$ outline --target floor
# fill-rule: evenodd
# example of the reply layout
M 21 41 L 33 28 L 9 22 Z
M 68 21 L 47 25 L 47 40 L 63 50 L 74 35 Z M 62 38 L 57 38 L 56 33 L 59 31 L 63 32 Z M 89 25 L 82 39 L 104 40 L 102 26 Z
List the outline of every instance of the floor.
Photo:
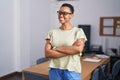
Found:
M 0 80 L 22 80 L 22 74 L 17 72 L 14 73 L 9 75 L 8 75 L 4 77 L 0 78 Z

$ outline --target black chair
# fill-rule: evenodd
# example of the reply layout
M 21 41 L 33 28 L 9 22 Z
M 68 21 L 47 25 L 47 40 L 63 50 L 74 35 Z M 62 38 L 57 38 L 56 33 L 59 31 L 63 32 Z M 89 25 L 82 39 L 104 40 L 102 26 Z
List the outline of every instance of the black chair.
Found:
M 99 71 L 99 80 L 107 80 L 108 67 L 107 64 L 104 64 L 100 66 Z
M 115 80 L 115 79 L 118 75 L 120 72 L 120 60 L 117 60 L 114 64 L 110 73 L 108 73 L 107 78 L 107 80 Z
M 99 80 L 99 67 L 97 67 L 93 72 L 90 80 Z
M 106 80 L 107 78 L 106 73 L 107 75 L 107 64 L 103 64 L 103 65 L 97 67 L 93 72 L 90 80 Z
M 39 59 L 36 61 L 36 64 L 41 64 L 39 63 L 45 62 L 49 60 L 49 58 L 48 58 L 43 57 Z

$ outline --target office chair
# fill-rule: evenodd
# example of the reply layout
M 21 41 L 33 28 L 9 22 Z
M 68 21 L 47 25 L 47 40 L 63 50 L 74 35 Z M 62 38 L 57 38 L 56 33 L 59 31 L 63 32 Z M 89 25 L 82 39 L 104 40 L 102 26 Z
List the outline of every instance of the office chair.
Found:
M 107 80 L 115 80 L 115 76 L 116 78 L 117 76 L 120 72 L 120 60 L 119 60 L 115 62 L 110 73 L 108 73 L 107 78 Z
M 107 80 L 107 72 L 108 74 L 107 64 L 104 64 L 100 66 L 99 71 L 99 80 Z
M 107 75 L 107 64 L 103 64 L 103 65 L 97 67 L 93 72 L 90 80 L 106 80 L 107 78 L 106 73 Z
M 49 58 L 48 58 L 43 57 L 39 59 L 36 61 L 36 64 L 41 64 L 39 63 L 45 62 L 49 60 Z
M 97 67 L 93 72 L 90 80 L 99 80 L 99 67 Z

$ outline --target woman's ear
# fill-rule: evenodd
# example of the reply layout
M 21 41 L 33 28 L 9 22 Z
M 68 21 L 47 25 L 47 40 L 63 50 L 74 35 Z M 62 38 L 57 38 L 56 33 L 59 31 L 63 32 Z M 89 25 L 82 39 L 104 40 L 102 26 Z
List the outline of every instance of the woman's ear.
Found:
M 70 17 L 70 19 L 74 17 L 74 14 L 71 14 Z

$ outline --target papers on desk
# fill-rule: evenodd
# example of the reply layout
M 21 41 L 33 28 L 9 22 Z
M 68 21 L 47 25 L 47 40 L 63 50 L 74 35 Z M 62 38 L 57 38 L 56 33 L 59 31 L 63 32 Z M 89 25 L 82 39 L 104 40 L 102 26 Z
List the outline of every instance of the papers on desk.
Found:
M 96 59 L 90 58 L 86 58 L 84 59 L 83 60 L 83 61 L 92 62 L 100 62 L 102 60 L 100 59 Z
M 109 56 L 101 54 L 102 55 L 94 55 L 100 58 L 109 58 Z

